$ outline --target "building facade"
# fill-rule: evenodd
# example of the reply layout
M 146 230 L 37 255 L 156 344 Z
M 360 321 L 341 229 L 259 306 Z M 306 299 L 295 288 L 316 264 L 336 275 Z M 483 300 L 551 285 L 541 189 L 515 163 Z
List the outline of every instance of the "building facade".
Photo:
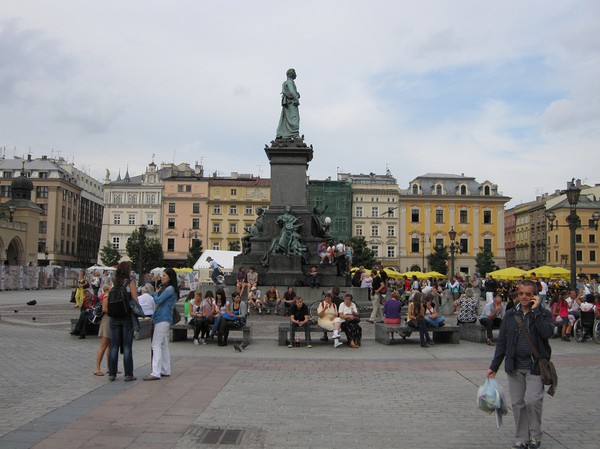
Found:
M 492 250 L 496 264 L 502 268 L 506 263 L 504 235 L 504 206 L 510 199 L 499 192 L 497 186 L 489 181 L 479 183 L 474 178 L 461 175 L 430 173 L 416 178 L 411 181 L 408 189 L 400 192 L 399 209 L 400 228 L 399 257 L 400 271 L 429 271 L 427 264 L 427 255 L 431 254 L 436 246 L 450 246 L 449 232 L 452 228 L 457 232 L 455 245 L 459 246 L 459 250 L 455 255 L 455 271 L 471 276 L 476 270 L 475 263 L 477 254 L 484 246 Z
M 331 218 L 332 236 L 337 240 L 342 240 L 347 241 L 352 235 L 352 191 L 351 184 L 345 181 L 335 181 L 328 179 L 323 181 L 317 180 L 310 180 L 308 184 L 308 201 L 309 209 L 313 210 L 316 207 L 323 209 L 326 208 L 324 215 Z

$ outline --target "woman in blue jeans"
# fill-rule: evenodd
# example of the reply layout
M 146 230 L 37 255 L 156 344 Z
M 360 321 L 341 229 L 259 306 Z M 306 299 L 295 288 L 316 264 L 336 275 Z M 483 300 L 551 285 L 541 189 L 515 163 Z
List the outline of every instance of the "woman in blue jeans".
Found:
M 144 381 L 149 381 L 158 380 L 162 377 L 167 377 L 171 376 L 170 356 L 168 344 L 168 336 L 169 328 L 172 323 L 173 309 L 177 300 L 179 299 L 179 291 L 177 275 L 175 271 L 171 268 L 167 268 L 162 275 L 162 287 L 154 294 L 155 310 L 152 318 L 154 325 L 154 331 L 152 339 L 152 372 L 144 378 Z
M 421 347 L 427 348 L 433 343 L 427 331 L 427 328 L 425 320 L 425 308 L 422 302 L 422 294 L 419 292 L 415 292 L 408 307 L 407 316 L 407 325 L 412 328 L 419 329 Z
M 116 378 L 119 350 L 122 345 L 123 351 L 123 362 L 126 382 L 136 380 L 136 378 L 133 374 L 133 360 L 132 347 L 134 335 L 131 316 L 127 316 L 122 318 L 111 317 L 109 326 L 111 339 L 110 343 L 109 362 L 109 380 L 113 382 Z M 131 298 L 137 301 L 137 294 L 136 283 L 131 277 L 131 262 L 126 261 L 119 264 L 115 273 L 114 285 L 125 286 L 128 293 Z M 108 314 L 108 298 L 103 303 L 103 311 Z

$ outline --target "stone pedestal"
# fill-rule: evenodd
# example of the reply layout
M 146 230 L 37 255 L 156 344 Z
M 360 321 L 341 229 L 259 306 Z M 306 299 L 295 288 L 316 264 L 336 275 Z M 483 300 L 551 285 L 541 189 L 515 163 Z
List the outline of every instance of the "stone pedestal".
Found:
M 320 260 L 315 252 L 320 239 L 311 236 L 311 224 L 312 216 L 308 206 L 307 179 L 308 163 L 313 159 L 313 148 L 305 144 L 302 137 L 291 140 L 277 139 L 271 142 L 271 146 L 265 146 L 265 152 L 271 164 L 271 196 L 269 208 L 263 216 L 264 230 L 262 236 L 251 239 L 251 254 L 237 256 L 234 261 L 234 272 L 237 272 L 240 265 L 244 265 L 247 271 L 250 266 L 254 267 L 259 275 L 259 284 L 298 285 L 305 280 L 306 274 L 312 264 L 318 264 Z M 293 215 L 300 219 L 303 225 L 299 232 L 309 251 L 308 264 L 303 264 L 300 256 L 270 255 L 268 267 L 261 266 L 261 260 L 269 249 L 273 239 L 280 235 L 281 229 L 276 223 L 277 217 L 283 214 L 285 206 L 291 206 Z M 321 270 L 323 286 L 347 286 L 347 279 L 343 276 L 335 277 L 335 267 L 326 267 Z M 229 278 L 225 281 L 229 284 Z

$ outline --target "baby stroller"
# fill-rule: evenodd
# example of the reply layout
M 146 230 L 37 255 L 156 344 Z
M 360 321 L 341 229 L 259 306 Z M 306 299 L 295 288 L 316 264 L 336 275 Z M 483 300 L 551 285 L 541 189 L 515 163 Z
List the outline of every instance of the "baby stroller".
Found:
M 574 328 L 574 334 L 577 342 L 583 342 L 590 338 L 599 345 L 600 343 L 600 319 L 596 319 L 594 310 L 580 311 L 580 318 L 575 321 Z

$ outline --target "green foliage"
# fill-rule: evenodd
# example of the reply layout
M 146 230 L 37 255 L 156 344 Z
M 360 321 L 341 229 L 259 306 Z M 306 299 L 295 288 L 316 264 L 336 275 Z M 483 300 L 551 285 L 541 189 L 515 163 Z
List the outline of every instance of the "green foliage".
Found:
M 493 258 L 494 256 L 491 249 L 485 247 L 481 247 L 479 252 L 476 255 L 476 268 L 478 273 L 480 273 L 481 277 L 485 277 L 487 273 L 494 271 L 496 268 L 496 264 Z
M 188 253 L 187 264 L 188 267 L 193 268 L 193 266 L 201 255 L 204 250 L 203 249 L 202 243 L 200 239 L 194 239 Z
M 229 249 L 227 250 L 232 251 L 241 251 L 240 246 L 241 248 L 240 241 L 241 240 L 236 240 L 234 241 L 230 241 L 228 245 Z
M 103 265 L 110 267 L 118 264 L 121 257 L 119 251 L 113 247 L 114 246 L 107 241 L 104 247 L 100 251 L 100 259 Z
M 375 255 L 372 249 L 370 249 L 367 245 L 366 239 L 362 236 L 355 236 L 350 238 L 349 243 L 352 247 L 354 252 L 353 255 L 353 260 L 352 264 L 357 267 L 362 266 L 370 270 L 373 266 L 375 261 Z
M 163 266 L 164 264 L 164 255 L 160 241 L 156 238 L 146 238 L 144 241 L 143 255 L 144 267 L 143 265 L 144 273 L 148 273 L 152 268 Z M 126 244 L 126 248 L 127 254 L 132 263 L 133 270 L 137 272 L 139 268 L 139 233 L 136 229 L 132 233 Z
M 444 246 L 435 246 L 433 252 L 427 256 L 428 263 L 431 271 L 436 271 L 443 275 L 447 274 L 448 268 L 448 257 L 449 259 L 447 248 Z

